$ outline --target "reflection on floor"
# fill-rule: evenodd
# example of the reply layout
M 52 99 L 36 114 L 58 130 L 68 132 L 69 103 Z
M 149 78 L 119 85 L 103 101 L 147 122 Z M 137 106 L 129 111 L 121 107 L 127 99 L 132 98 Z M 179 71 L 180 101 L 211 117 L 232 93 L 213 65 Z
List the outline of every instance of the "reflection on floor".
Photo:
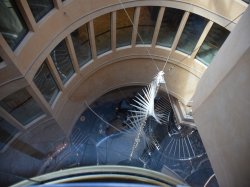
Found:
M 156 102 L 163 103 L 165 112 L 169 114 L 168 119 L 166 124 L 158 124 L 153 119 L 149 119 L 145 128 L 146 136 L 152 140 L 150 146 L 143 141 L 140 142 L 132 159 L 130 161 L 129 157 L 136 134 L 134 129 L 129 128 L 126 124 L 127 117 L 132 105 L 128 104 L 134 101 L 132 99 L 136 90 L 130 91 L 121 90 L 107 94 L 96 101 L 89 109 L 82 113 L 73 130 L 68 140 L 60 144 L 53 153 L 48 156 L 38 173 L 41 174 L 53 171 L 80 166 L 99 165 L 113 164 L 118 165 L 128 165 L 147 168 L 161 172 L 176 177 L 192 186 L 218 186 L 215 176 L 197 130 L 186 126 L 177 127 L 175 123 L 174 115 L 167 97 L 163 95 L 159 95 Z
M 52 118 L 49 123 L 32 128 L 26 133 L 22 134 L 8 150 L 0 154 L 0 182 L 1 186 L 8 186 L 23 179 L 54 171 L 81 166 L 100 165 L 112 164 L 119 165 L 126 165 L 142 167 L 157 171 L 176 177 L 192 186 L 208 186 L 206 187 L 218 186 L 216 179 L 204 148 L 197 130 L 186 126 L 176 126 L 174 115 L 167 96 L 161 93 L 155 98 L 156 108 L 160 105 L 163 107 L 166 118 L 164 124 L 157 124 L 153 118 L 149 118 L 145 127 L 145 141 L 141 141 L 136 149 L 131 160 L 129 158 L 135 138 L 137 132 L 126 124 L 129 112 L 132 109 L 130 103 L 132 103 L 135 95 L 141 88 L 130 87 L 113 91 L 100 98 L 85 111 L 84 111 L 75 125 L 70 136 L 66 138 L 64 133 Z
M 62 143 L 66 138 L 64 133 L 53 119 L 49 119 L 44 125 L 43 123 L 31 128 L 23 133 L 9 146 L 7 150 L 0 154 L 0 187 L 8 186 L 12 184 L 20 181 L 37 175 L 39 170 L 44 164 L 45 158 L 47 158 L 47 154 L 55 151 L 56 147 Z

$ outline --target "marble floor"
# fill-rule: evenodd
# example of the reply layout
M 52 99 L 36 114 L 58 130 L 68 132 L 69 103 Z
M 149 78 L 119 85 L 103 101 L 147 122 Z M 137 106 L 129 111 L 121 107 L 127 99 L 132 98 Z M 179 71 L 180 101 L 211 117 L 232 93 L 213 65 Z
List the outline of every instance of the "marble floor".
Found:
M 183 125 L 177 128 L 174 115 L 168 97 L 162 93 L 158 95 L 155 102 L 164 103 L 164 112 L 169 114 L 166 123 L 158 124 L 153 118 L 148 119 L 145 128 L 145 137 L 142 138 L 133 155 L 132 159 L 130 159 L 130 154 L 136 135 L 136 131 L 128 126 L 126 123 L 134 96 L 138 92 L 140 92 L 141 88 L 130 88 L 126 89 L 118 90 L 105 95 L 92 104 L 87 110 L 82 113 L 75 125 L 70 136 L 63 138 L 54 145 L 52 151 L 47 155 L 45 159 L 38 161 L 34 160 L 30 162 L 34 164 L 31 174 L 18 173 L 22 176 L 29 177 L 63 169 L 81 166 L 102 165 L 125 165 L 141 167 L 161 172 L 179 179 L 191 186 L 199 186 L 214 187 L 218 186 L 216 178 L 197 130 L 188 126 Z M 21 179 L 12 178 L 13 183 Z M 14 167 L 28 167 L 21 164 L 20 166 L 15 165 Z M 22 161 L 27 164 L 27 157 Z M 10 151 L 10 156 L 14 159 L 12 155 Z M 2 178 L 5 174 L 0 174 Z

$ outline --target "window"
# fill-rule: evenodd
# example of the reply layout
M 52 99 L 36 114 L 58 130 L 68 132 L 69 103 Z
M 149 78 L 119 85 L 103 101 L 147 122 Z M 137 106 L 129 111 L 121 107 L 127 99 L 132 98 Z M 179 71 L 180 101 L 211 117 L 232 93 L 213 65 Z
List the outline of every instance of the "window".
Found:
M 151 44 L 154 32 L 159 10 L 159 7 L 141 7 L 140 12 L 139 22 L 138 27 L 138 33 L 136 43 L 139 44 Z
M 88 62 L 92 59 L 91 49 L 90 44 L 88 31 L 87 26 L 87 24 L 85 24 L 73 32 L 71 34 L 72 40 L 74 45 L 75 51 L 78 61 L 80 67 L 87 63 Z
M 17 134 L 18 130 L 19 129 L 17 129 L 7 122 L 7 121 L 0 117 L 0 150 L 2 150 L 7 143 Z
M 202 62 L 206 65 L 209 65 L 216 54 L 228 36 L 230 32 L 221 26 L 215 23 L 213 23 L 213 25 L 205 39 L 198 52 L 196 58 Z
M 71 60 L 66 43 L 64 40 L 57 45 L 51 53 L 51 56 L 58 72 L 61 79 L 63 83 L 66 83 L 69 79 L 74 73 L 75 72 L 72 64 Z
M 108 51 L 111 50 L 111 14 L 109 13 L 104 15 L 103 15 L 99 17 L 94 20 L 94 25 L 95 39 L 96 45 L 97 55 L 99 55 Z
M 28 92 L 26 89 L 22 89 L 8 96 L 7 97 L 0 101 L 0 106 L 6 110 L 9 113 L 18 121 L 23 125 L 27 125 L 28 124 L 40 116 L 44 114 L 40 107 L 37 104 L 30 94 Z
M 203 31 L 207 23 L 207 19 L 204 18 L 200 16 L 193 14 L 191 14 L 188 19 L 182 34 L 181 37 L 177 46 L 177 50 L 179 50 L 189 55 L 192 53 Z
M 14 0 L 4 0 L 0 1 L 0 30 L 3 36 L 13 51 L 16 48 L 27 33 L 28 31 L 27 27 L 24 21 L 21 16 L 20 12 L 18 11 L 17 6 Z
M 117 30 L 116 31 L 116 43 L 117 47 L 121 47 L 131 45 L 132 34 L 133 30 L 133 20 L 135 8 L 128 8 L 124 10 L 124 9 L 119 10 L 115 13 L 117 14 L 116 23 Z
M 161 25 L 160 30 L 158 35 L 157 44 L 158 45 L 171 48 L 172 45 L 176 34 L 183 16 L 184 12 L 184 11 L 172 8 L 166 8 L 164 13 Z
M 28 3 L 30 7 L 32 13 L 34 17 L 37 22 L 45 16 L 50 10 L 54 8 L 53 0 L 27 0 Z
M 59 90 L 53 77 L 45 61 L 38 70 L 36 74 L 33 79 L 34 82 L 40 91 L 41 93 L 49 104 L 52 104 L 59 92 Z

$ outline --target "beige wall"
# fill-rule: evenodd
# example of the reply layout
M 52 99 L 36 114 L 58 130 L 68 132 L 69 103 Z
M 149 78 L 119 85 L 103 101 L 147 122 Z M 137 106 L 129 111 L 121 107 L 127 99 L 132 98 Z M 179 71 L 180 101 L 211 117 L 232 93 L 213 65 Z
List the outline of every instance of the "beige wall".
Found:
M 250 151 L 249 149 L 250 145 L 250 127 L 249 123 L 250 109 L 250 39 L 249 35 L 250 31 L 250 8 L 244 15 L 225 43 L 200 81 L 194 99 L 193 111 L 195 121 L 212 165 L 218 181 L 221 187 L 250 186 L 250 169 L 249 165 Z

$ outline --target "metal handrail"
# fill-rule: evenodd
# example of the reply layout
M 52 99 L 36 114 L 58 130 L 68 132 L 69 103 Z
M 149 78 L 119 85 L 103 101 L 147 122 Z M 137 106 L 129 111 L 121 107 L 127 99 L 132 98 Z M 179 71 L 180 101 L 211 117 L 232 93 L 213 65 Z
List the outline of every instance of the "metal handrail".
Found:
M 158 172 L 142 168 L 128 166 L 106 165 L 104 166 L 99 166 L 79 167 L 70 169 L 62 170 L 55 172 L 50 173 L 29 179 L 23 181 L 13 185 L 13 187 L 27 186 L 41 184 L 55 184 L 70 183 L 74 182 L 78 183 L 80 182 L 84 184 L 84 182 L 88 182 L 90 181 L 95 182 L 101 179 L 103 183 L 104 182 L 111 182 L 113 179 L 115 182 L 124 181 L 129 181 L 129 182 L 149 184 L 159 186 L 174 186 L 181 185 L 188 186 L 185 184 L 183 182 L 177 179 Z

